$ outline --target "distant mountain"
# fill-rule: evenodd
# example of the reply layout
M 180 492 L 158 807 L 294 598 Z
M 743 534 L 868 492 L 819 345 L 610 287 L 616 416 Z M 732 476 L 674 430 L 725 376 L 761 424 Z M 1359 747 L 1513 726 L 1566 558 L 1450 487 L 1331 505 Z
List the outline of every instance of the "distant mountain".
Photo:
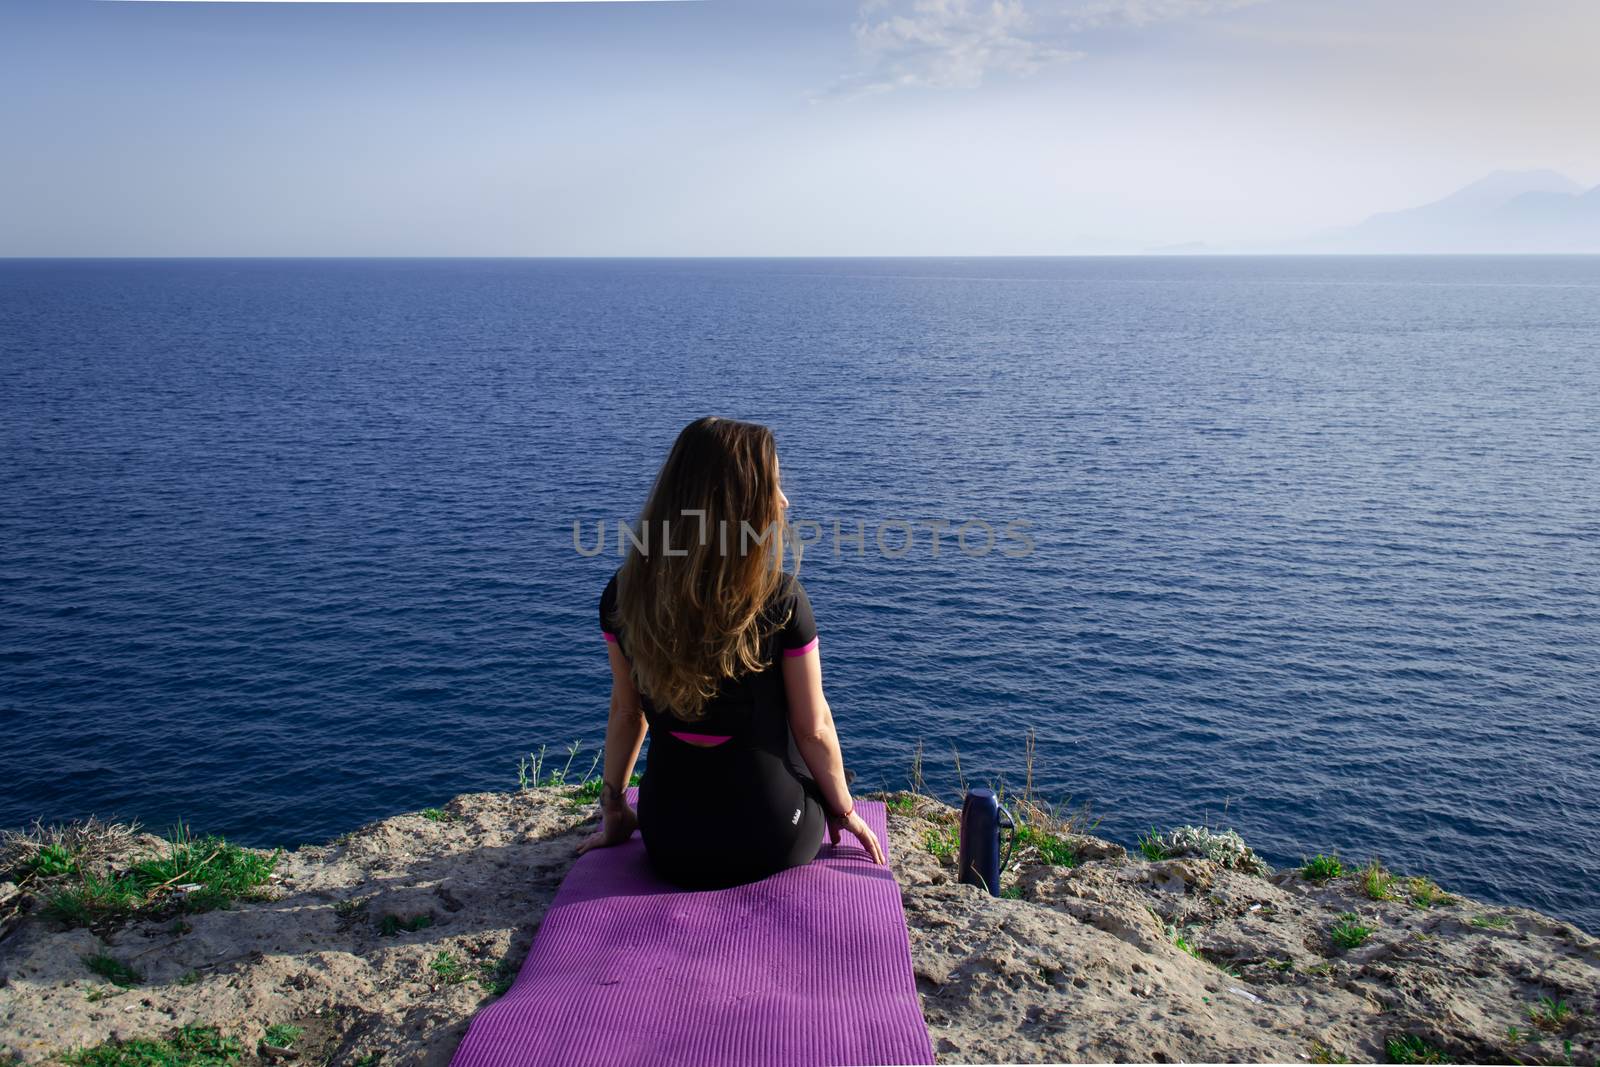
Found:
M 1564 176 L 1550 170 L 1498 171 L 1442 199 L 1413 209 L 1377 214 L 1356 225 L 1324 232 L 1294 244 L 1291 250 L 1313 252 L 1492 252 L 1507 253 L 1600 252 L 1600 186 L 1588 190 Z

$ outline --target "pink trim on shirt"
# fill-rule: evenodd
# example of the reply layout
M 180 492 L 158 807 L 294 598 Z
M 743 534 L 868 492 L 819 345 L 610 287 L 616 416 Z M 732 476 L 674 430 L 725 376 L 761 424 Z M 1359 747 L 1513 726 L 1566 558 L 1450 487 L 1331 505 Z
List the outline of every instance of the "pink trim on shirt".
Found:
M 719 744 L 731 740 L 731 735 L 714 735 L 677 731 L 667 731 L 678 738 L 690 741 L 707 741 Z
M 813 637 L 809 643 L 797 648 L 784 650 L 783 655 L 786 657 L 795 657 L 802 656 L 818 646 L 818 637 Z
M 606 641 L 613 644 L 617 644 L 617 637 L 612 633 L 602 630 L 602 633 Z

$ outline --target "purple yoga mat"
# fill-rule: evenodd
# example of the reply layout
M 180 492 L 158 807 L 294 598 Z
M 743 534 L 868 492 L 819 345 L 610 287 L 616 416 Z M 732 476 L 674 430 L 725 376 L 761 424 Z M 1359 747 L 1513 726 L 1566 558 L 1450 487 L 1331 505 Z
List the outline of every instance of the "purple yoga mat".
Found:
M 825 840 L 815 861 L 750 884 L 709 891 L 684 891 L 655 876 L 637 832 L 623 845 L 592 850 L 576 860 L 544 916 L 524 965 L 510 991 L 475 1017 L 450 1067 L 628 1067 L 632 1065 L 770 1065 L 788 1067 L 935 1063 L 912 970 L 900 890 L 890 868 L 874 864 L 854 837 L 843 834 L 837 847 Z M 884 803 L 858 800 L 857 810 L 888 849 Z

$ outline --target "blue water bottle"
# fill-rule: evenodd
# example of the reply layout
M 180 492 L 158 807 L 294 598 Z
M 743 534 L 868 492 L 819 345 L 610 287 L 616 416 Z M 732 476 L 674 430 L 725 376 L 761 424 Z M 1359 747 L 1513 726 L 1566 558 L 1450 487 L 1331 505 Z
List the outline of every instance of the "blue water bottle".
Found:
M 1000 805 L 994 792 L 986 788 L 975 788 L 967 791 L 960 817 L 958 865 L 960 883 L 983 886 L 992 896 L 999 896 L 1001 867 L 1000 832 L 1002 827 L 1015 831 L 1009 812 Z

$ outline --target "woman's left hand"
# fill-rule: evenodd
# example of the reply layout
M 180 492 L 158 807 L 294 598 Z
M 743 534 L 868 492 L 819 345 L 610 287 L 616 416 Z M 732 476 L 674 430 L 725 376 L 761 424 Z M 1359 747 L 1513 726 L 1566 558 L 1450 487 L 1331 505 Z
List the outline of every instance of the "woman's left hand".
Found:
M 621 808 L 613 809 L 602 809 L 602 827 L 579 844 L 576 849 L 576 854 L 581 856 L 591 848 L 606 847 L 617 845 L 627 841 L 639 824 L 636 811 L 624 802 Z

